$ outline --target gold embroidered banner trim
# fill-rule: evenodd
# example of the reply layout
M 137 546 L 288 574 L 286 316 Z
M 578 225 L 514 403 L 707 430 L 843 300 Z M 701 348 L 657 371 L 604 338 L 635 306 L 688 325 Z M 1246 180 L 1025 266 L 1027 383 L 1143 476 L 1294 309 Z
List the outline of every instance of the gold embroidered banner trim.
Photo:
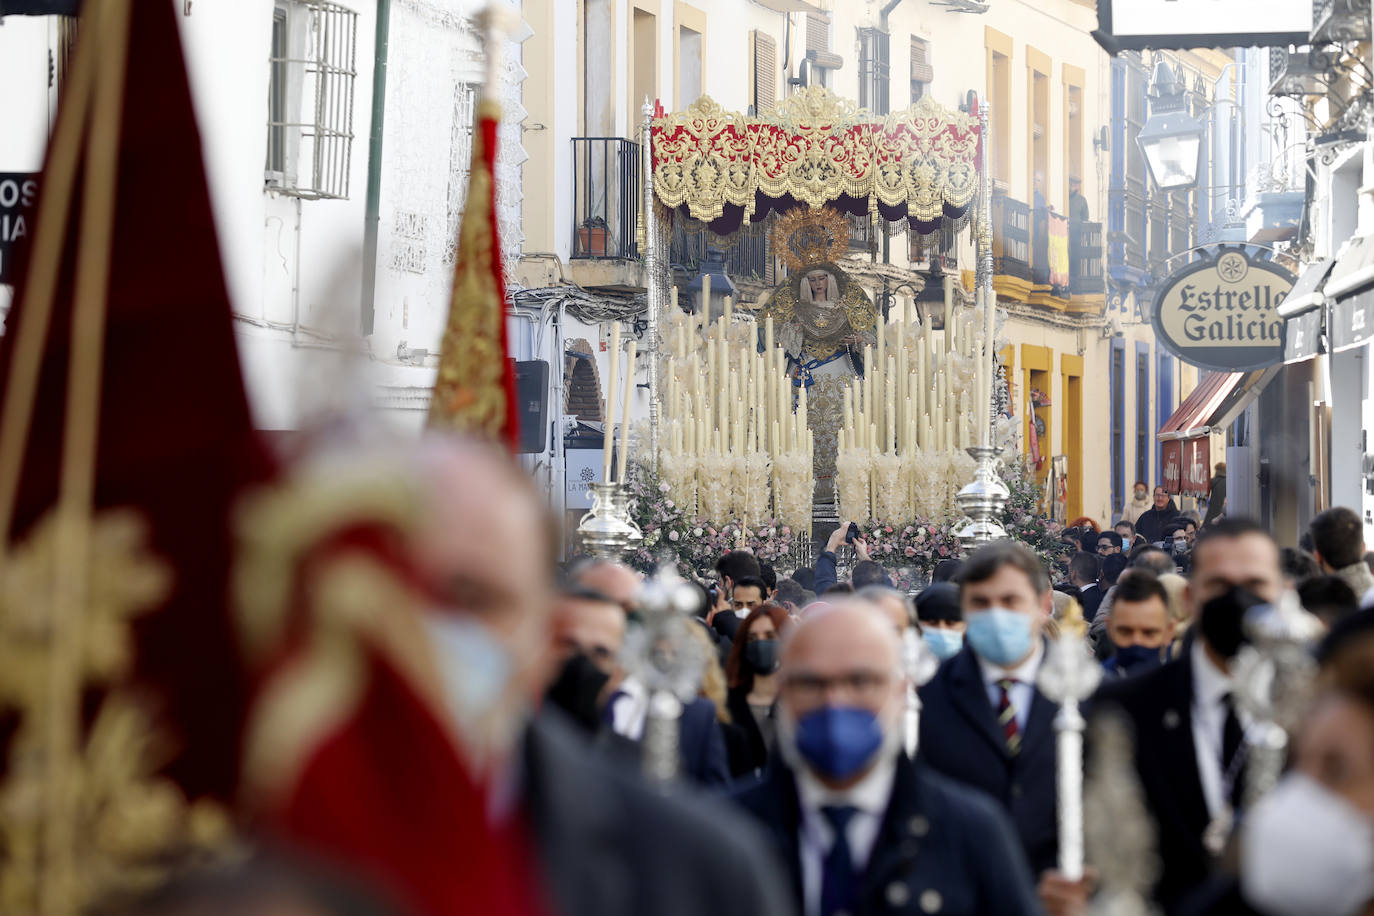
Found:
M 978 122 L 973 116 L 943 108 L 925 97 L 905 111 L 877 117 L 820 87 L 809 87 L 781 103 L 773 114 L 753 118 L 727 111 L 705 95 L 685 110 L 654 119 L 652 157 L 654 194 L 668 208 L 684 207 L 692 218 L 708 222 L 723 215 L 728 204 L 742 208 L 746 221 L 757 211 L 756 195 L 777 199 L 788 197 L 816 209 L 844 195 L 869 201 L 870 213 L 879 206 L 903 209 L 906 217 L 926 224 L 947 216 L 961 217 L 973 203 L 978 187 Z

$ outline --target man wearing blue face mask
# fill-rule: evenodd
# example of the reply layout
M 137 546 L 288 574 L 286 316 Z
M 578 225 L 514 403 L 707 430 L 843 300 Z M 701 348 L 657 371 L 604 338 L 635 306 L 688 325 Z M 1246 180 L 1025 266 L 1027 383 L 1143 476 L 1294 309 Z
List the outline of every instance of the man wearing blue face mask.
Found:
M 738 803 L 767 827 L 777 852 L 792 872 L 793 886 L 804 916 L 876 916 L 880 914 L 1018 914 L 1038 912 L 1027 866 L 1004 815 L 987 799 L 956 785 L 906 757 L 900 746 L 906 683 L 900 670 L 901 644 L 878 608 L 858 598 L 809 614 L 785 643 L 782 658 L 778 750 L 761 782 L 735 795 Z
M 989 794 L 1009 812 L 1034 873 L 1041 875 L 1039 892 L 1048 912 L 1069 912 L 1086 897 L 1085 886 L 1066 881 L 1053 870 L 1057 860 L 1056 773 L 1052 723 L 1058 707 L 1039 692 L 1035 682 L 1046 651 L 1042 631 L 1052 606 L 1049 578 L 1038 557 L 1021 543 L 999 542 L 982 547 L 966 560 L 960 576 L 960 600 L 966 625 L 965 648 L 946 662 L 921 691 L 920 756 L 938 772 Z

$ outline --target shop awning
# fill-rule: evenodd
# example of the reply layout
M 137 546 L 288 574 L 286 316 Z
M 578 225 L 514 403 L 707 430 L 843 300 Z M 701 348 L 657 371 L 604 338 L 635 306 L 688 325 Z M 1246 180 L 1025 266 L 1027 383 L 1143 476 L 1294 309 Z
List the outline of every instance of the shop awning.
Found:
M 1325 287 L 1327 295 L 1334 299 L 1330 323 L 1331 351 L 1338 352 L 1362 345 L 1374 335 L 1374 237 L 1361 236 L 1355 238 L 1337 260 Z
M 58 15 L 75 16 L 79 14 L 81 0 L 0 0 L 0 16 L 11 15 Z
M 1280 316 L 1286 319 L 1284 343 L 1284 365 L 1307 360 L 1321 353 L 1321 337 L 1324 326 L 1326 296 L 1323 289 L 1335 265 L 1335 260 L 1327 258 L 1305 268 L 1278 311 Z
M 1186 439 L 1206 435 L 1213 426 L 1213 417 L 1235 392 L 1247 373 L 1210 372 L 1206 375 L 1199 384 L 1184 400 L 1159 430 L 1157 438 L 1163 440 Z

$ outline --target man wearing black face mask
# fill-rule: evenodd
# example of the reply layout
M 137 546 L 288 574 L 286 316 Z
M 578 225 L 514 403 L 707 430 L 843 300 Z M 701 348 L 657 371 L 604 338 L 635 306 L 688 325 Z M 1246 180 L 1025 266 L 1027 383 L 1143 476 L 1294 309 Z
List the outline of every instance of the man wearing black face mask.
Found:
M 1157 667 L 1161 661 L 1162 653 L 1174 636 L 1174 624 L 1168 613 L 1168 595 L 1151 570 L 1137 568 L 1128 570 L 1118 581 L 1106 623 L 1106 634 L 1115 652 L 1102 664 L 1109 676 L 1125 677 Z
M 1136 765 L 1149 808 L 1157 819 L 1159 847 L 1163 869 L 1154 895 L 1168 913 L 1177 912 L 1185 897 L 1206 880 L 1210 866 L 1228 840 L 1242 792 L 1245 759 L 1244 716 L 1232 701 L 1231 662 L 1244 641 L 1243 616 L 1254 605 L 1278 601 L 1282 585 L 1277 544 L 1266 530 L 1247 520 L 1225 518 L 1204 529 L 1197 539 L 1185 600 L 1196 623 L 1180 657 L 1138 677 L 1105 681 L 1094 700 L 1094 709 L 1114 708 L 1130 719 L 1136 738 Z

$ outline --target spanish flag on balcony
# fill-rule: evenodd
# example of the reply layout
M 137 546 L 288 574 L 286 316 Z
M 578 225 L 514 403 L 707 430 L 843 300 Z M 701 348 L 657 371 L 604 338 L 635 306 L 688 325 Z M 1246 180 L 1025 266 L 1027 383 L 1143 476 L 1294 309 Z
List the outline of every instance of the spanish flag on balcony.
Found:
M 441 358 L 429 416 L 430 427 L 462 431 L 475 436 L 499 441 L 514 449 L 518 438 L 513 366 L 509 358 L 505 311 L 506 298 L 496 217 L 494 164 L 500 108 L 489 92 L 477 107 L 465 211 L 461 220 L 449 316 L 441 346 Z

